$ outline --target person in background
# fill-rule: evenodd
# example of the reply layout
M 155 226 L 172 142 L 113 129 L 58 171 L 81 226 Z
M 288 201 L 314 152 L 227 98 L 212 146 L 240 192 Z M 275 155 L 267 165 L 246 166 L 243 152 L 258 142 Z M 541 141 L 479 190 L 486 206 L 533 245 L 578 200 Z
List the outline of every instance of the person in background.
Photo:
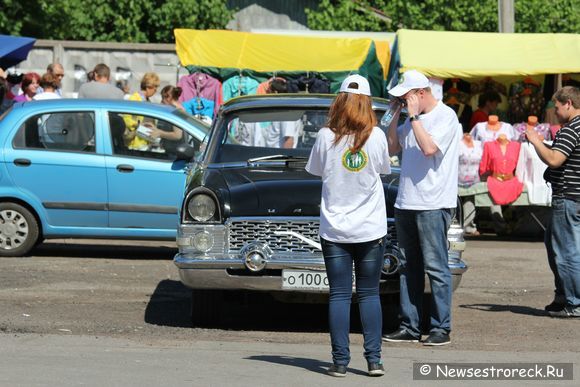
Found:
M 479 95 L 478 104 L 478 109 L 474 111 L 471 117 L 468 130 L 471 130 L 477 123 L 482 122 L 486 122 L 490 114 L 496 110 L 498 105 L 501 101 L 500 95 L 496 92 L 492 91 L 488 91 L 483 93 Z
M 377 125 L 377 119 L 373 111 L 369 82 L 361 75 L 350 75 L 343 81 L 339 93 L 331 105 L 327 127 L 320 129 L 306 168 L 309 173 L 322 177 L 322 197 L 320 207 L 320 239 L 330 288 L 329 319 L 333 364 L 328 370 L 329 376 L 345 377 L 350 359 L 349 341 L 350 311 L 353 283 L 353 265 L 356 279 L 356 287 L 364 340 L 364 353 L 367 363 L 369 376 L 380 376 L 385 373 L 381 358 L 382 313 L 379 292 L 379 284 L 383 262 L 385 238 L 387 233 L 386 208 L 383 185 L 379 174 L 390 174 L 388 146 L 384 133 Z
M 55 79 L 56 85 L 55 93 L 62 97 L 62 81 L 65 75 L 64 67 L 59 63 L 55 62 L 56 63 L 52 63 L 47 66 L 47 73 L 52 75 Z
M 14 102 L 13 100 L 14 96 L 11 91 L 11 84 L 9 80 L 9 74 L 7 73 L 0 67 L 0 115 L 10 108 Z
M 149 72 L 144 74 L 140 84 L 140 91 L 136 92 L 130 96 L 129 100 L 136 101 L 145 101 L 150 102 L 150 98 L 156 93 L 158 88 L 160 84 L 160 80 L 158 74 L 151 72 Z
M 40 88 L 41 86 L 44 92 L 37 94 L 33 97 L 33 100 L 38 100 L 59 99 L 63 97 L 57 93 L 58 81 L 53 75 L 49 73 L 45 73 L 40 80 Z
M 13 99 L 14 102 L 22 102 L 31 101 L 34 97 L 39 92 L 40 82 L 40 75 L 34 72 L 29 72 L 24 75 L 22 79 L 21 85 L 22 93 Z
M 454 111 L 431 94 L 428 78 L 419 71 L 409 70 L 402 75 L 400 84 L 388 91 L 391 96 L 404 99 L 408 112 L 408 117 L 401 127 L 397 128 L 398 112 L 388 130 L 389 154 L 402 153 L 400 183 L 395 205 L 395 224 L 401 253 L 400 266 L 400 284 L 401 322 L 398 330 L 382 337 L 389 342 L 418 342 L 421 338 L 421 321 L 426 274 L 429 278 L 431 289 L 430 332 L 423 345 L 434 346 L 450 344 L 452 289 L 452 278 L 448 263 L 448 245 L 447 234 L 457 206 L 458 182 L 459 145 L 462 134 L 461 126 Z
M 123 93 L 123 99 L 128 100 L 130 100 L 129 99 L 131 95 L 130 90 L 130 86 L 128 80 L 120 80 L 116 82 L 115 86 L 120 89 Z
M 78 98 L 110 99 L 124 99 L 124 94 L 121 90 L 110 83 L 110 69 L 106 64 L 100 63 L 95 66 L 95 67 L 92 73 L 94 80 L 83 84 L 79 89 Z
M 562 127 L 557 133 L 551 148 L 545 145 L 542 138 L 538 136 L 534 127 L 529 127 L 526 133 L 527 139 L 534 147 L 539 157 L 548 167 L 544 175 L 545 179 L 552 185 L 552 196 L 551 215 L 545 235 L 545 241 L 549 265 L 554 275 L 555 281 L 555 294 L 553 302 L 545 307 L 550 316 L 562 318 L 580 318 L 580 312 L 580 89 L 572 86 L 565 86 L 556 92 L 553 97 L 555 113 Z
M 183 90 L 179 87 L 177 87 L 170 85 L 166 85 L 161 91 L 161 95 L 162 99 L 161 102 L 163 104 L 172 106 L 180 110 L 185 112 L 185 108 L 178 100 Z

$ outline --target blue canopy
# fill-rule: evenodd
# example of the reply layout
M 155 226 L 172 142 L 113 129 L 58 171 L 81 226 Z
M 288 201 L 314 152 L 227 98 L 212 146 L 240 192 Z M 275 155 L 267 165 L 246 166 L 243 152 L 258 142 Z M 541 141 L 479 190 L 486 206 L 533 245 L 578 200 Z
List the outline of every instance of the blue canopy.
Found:
M 0 35 L 0 68 L 6 69 L 26 60 L 28 54 L 37 39 L 25 37 L 19 37 L 4 35 Z

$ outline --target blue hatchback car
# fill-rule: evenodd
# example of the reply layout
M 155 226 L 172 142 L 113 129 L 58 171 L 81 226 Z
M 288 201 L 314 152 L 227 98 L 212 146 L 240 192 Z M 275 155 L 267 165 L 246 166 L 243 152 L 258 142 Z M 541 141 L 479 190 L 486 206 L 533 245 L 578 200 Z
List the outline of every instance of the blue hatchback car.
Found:
M 179 220 L 177 214 L 183 195 L 188 165 L 202 145 L 209 128 L 207 124 L 174 108 L 148 103 L 124 101 L 62 99 L 17 103 L 0 117 L 0 256 L 24 256 L 37 244 L 45 239 L 66 237 L 175 240 Z

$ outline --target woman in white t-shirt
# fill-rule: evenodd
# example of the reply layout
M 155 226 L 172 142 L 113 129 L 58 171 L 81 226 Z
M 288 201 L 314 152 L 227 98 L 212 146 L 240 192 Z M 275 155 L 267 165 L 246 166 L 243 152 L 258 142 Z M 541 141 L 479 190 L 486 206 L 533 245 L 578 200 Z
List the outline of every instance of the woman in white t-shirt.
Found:
M 351 75 L 344 80 L 329 112 L 328 127 L 320 129 L 306 168 L 309 173 L 322 177 L 322 193 L 320 221 L 320 236 L 330 288 L 329 318 L 333 363 L 327 374 L 334 376 L 345 376 L 347 366 L 350 362 L 349 335 L 350 308 L 352 295 L 353 263 L 355 268 L 356 288 L 363 330 L 365 355 L 369 376 L 380 376 L 385 374 L 381 359 L 381 342 L 382 316 L 379 292 L 379 281 L 383 264 L 384 238 L 387 233 L 387 218 L 384 191 L 380 175 L 390 173 L 388 147 L 385 134 L 376 126 L 377 120 L 372 108 L 371 94 L 368 81 L 360 75 Z

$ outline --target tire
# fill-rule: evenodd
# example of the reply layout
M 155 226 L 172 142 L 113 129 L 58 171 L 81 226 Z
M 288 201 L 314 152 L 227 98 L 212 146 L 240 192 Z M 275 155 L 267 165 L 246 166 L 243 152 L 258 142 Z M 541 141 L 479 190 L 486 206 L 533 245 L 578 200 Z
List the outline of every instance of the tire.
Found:
M 35 245 L 39 237 L 39 226 L 37 221 L 33 214 L 26 208 L 16 203 L 5 202 L 0 204 L 0 257 L 15 257 L 27 255 Z
M 191 322 L 194 327 L 216 327 L 221 321 L 221 315 L 224 301 L 223 292 L 219 290 L 205 289 L 197 289 L 192 291 L 191 308 Z

